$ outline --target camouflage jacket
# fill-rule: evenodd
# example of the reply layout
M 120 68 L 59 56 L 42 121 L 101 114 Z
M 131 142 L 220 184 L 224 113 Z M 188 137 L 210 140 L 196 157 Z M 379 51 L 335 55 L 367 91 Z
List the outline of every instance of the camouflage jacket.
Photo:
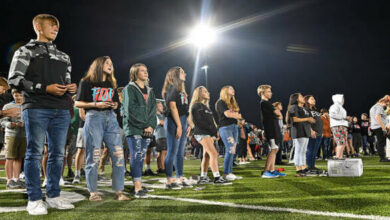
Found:
M 54 44 L 51 43 L 39 42 L 35 40 L 31 40 L 31 41 L 17 50 L 13 57 L 8 76 L 9 84 L 13 87 L 23 91 L 22 92 L 24 97 L 23 109 L 33 108 L 46 109 L 69 109 L 69 105 L 67 99 L 67 95 L 60 96 L 56 96 L 46 93 L 46 87 L 51 84 L 55 83 L 64 85 L 71 83 L 71 65 L 69 56 L 63 52 L 59 51 Z

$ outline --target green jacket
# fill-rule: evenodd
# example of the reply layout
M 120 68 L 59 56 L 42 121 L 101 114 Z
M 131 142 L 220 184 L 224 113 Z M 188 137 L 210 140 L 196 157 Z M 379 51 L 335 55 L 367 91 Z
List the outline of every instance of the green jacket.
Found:
M 137 135 L 142 135 L 145 128 L 149 127 L 155 128 L 157 124 L 156 113 L 156 100 L 155 95 L 153 89 L 147 86 L 148 98 L 146 102 L 140 89 L 136 86 L 134 82 L 130 82 L 122 91 L 123 97 L 122 109 L 123 113 L 123 129 L 126 136 Z

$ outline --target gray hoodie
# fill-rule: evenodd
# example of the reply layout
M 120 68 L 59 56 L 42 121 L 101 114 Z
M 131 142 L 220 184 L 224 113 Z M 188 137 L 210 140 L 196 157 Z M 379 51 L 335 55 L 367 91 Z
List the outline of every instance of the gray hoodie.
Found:
M 329 110 L 330 122 L 330 127 L 332 127 L 343 126 L 348 127 L 348 121 L 346 120 L 347 114 L 346 110 L 343 107 L 343 100 L 344 96 L 341 94 L 336 94 L 332 96 L 332 99 L 334 103 L 330 108 Z

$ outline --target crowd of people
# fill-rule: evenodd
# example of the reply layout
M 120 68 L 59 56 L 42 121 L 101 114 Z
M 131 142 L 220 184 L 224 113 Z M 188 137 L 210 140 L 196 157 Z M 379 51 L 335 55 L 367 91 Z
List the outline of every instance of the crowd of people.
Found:
M 344 148 L 348 157 L 358 157 L 362 148 L 364 154 L 378 152 L 382 162 L 388 162 L 390 157 L 390 147 L 385 149 L 388 126 L 385 109 L 390 103 L 390 95 L 381 99 L 370 109 L 370 115 L 363 114 L 360 121 L 355 117 L 349 117 L 343 107 L 344 97 L 338 94 L 333 96 L 334 104 L 328 109 L 316 109 L 316 100 L 312 95 L 292 94 L 284 118 L 282 112 L 284 105 L 280 102 L 271 102 L 272 94 L 271 85 L 260 85 L 256 91 L 260 98 L 261 127 L 257 127 L 245 121 L 235 97 L 235 89 L 231 86 L 225 86 L 220 90 L 219 99 L 214 105 L 215 117 L 210 106 L 210 94 L 206 87 L 197 87 L 190 95 L 185 88 L 186 74 L 183 68 L 177 66 L 169 69 L 166 75 L 160 99 L 155 98 L 157 93 L 149 85 L 148 69 L 146 65 L 138 63 L 131 66 L 129 72 L 129 83 L 124 87 L 118 87 L 111 58 L 107 56 L 98 57 L 91 64 L 87 72 L 78 85 L 72 83 L 70 58 L 53 44 L 59 29 L 59 20 L 52 15 L 40 14 L 33 19 L 33 27 L 38 37 L 15 51 L 7 79 L 0 79 L 1 107 L 1 124 L 5 131 L 7 189 L 26 188 L 28 196 L 27 212 L 32 215 L 47 214 L 47 208 L 71 209 L 75 206 L 60 196 L 64 170 L 67 164 L 69 177 L 73 177 L 73 184 L 80 184 L 84 175 L 90 196 L 89 200 L 95 202 L 104 200 L 98 192 L 98 180 L 102 178 L 106 161 L 110 158 L 112 169 L 112 185 L 117 201 L 131 200 L 124 191 L 125 175 L 131 176 L 134 186 L 134 197 L 145 198 L 150 190 L 142 186 L 142 176 L 155 174 L 150 167 L 154 148 L 157 152 L 157 172 L 166 175 L 166 190 L 176 190 L 192 186 L 184 177 L 184 162 L 186 155 L 187 139 L 201 159 L 199 184 L 212 183 L 221 185 L 242 178 L 234 174 L 235 160 L 239 165 L 266 156 L 264 169 L 261 173 L 261 178 L 275 178 L 287 176 L 274 166 L 283 164 L 283 157 L 289 155 L 296 168 L 296 177 L 302 177 L 320 172 L 315 163 L 321 147 L 323 159 L 344 159 Z M 46 188 L 46 200 L 42 201 L 41 176 L 45 177 L 42 185 Z M 224 157 L 223 174 L 219 172 L 218 157 Z M 19 178 L 23 169 L 25 182 Z M 72 170 L 73 157 L 75 161 L 75 174 Z M 209 168 L 212 172 L 213 180 L 208 177 Z

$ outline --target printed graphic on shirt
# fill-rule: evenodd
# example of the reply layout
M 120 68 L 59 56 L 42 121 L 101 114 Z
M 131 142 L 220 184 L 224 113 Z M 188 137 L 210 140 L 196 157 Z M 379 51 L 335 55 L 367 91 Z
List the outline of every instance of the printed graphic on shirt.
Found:
M 369 122 L 362 122 L 361 125 L 363 127 L 369 127 Z
M 188 100 L 186 95 L 182 93 L 180 93 L 180 97 L 182 105 L 183 104 L 188 104 Z
M 93 93 L 92 94 L 93 98 L 93 102 L 111 102 L 113 101 L 113 97 L 115 92 L 114 89 L 110 88 L 107 88 L 95 87 L 93 88 L 92 89 Z
M 147 101 L 148 99 L 148 94 L 143 94 L 144 100 Z

